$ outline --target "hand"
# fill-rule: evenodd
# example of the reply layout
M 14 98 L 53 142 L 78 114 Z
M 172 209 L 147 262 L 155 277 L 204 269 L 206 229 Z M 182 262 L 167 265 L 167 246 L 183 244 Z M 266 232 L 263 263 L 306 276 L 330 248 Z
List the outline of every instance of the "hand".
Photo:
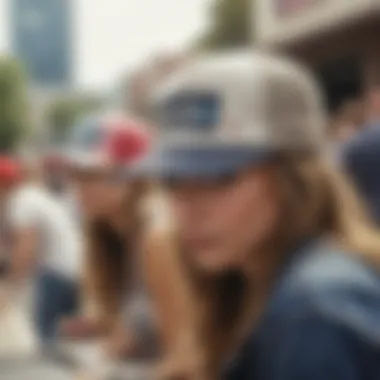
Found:
M 110 358 L 114 360 L 118 360 L 127 358 L 134 355 L 137 349 L 137 342 L 132 332 L 119 325 L 111 334 L 108 339 L 105 343 L 105 349 L 106 355 Z
M 78 340 L 94 338 L 102 334 L 103 330 L 101 325 L 95 321 L 84 317 L 79 316 L 73 318 L 62 321 L 60 325 L 60 333 L 65 337 L 71 339 Z

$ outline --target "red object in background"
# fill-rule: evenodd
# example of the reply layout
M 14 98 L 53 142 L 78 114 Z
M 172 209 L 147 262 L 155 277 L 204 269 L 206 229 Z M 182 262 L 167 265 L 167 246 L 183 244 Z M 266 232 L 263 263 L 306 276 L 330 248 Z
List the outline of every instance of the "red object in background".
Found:
M 151 141 L 145 126 L 133 121 L 126 120 L 110 129 L 105 148 L 107 155 L 111 163 L 122 165 L 128 165 L 145 155 L 149 150 Z
M 0 183 L 3 185 L 10 185 L 20 180 L 21 178 L 21 168 L 17 162 L 13 159 L 5 156 L 0 156 Z

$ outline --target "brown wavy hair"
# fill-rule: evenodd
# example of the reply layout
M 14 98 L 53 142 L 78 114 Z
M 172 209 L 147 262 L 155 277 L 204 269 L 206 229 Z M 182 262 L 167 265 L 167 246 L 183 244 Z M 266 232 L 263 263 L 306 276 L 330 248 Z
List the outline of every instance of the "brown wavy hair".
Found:
M 97 320 L 106 329 L 110 329 L 116 323 L 121 311 L 122 304 L 130 286 L 131 275 L 133 271 L 133 251 L 137 249 L 143 222 L 140 210 L 146 191 L 145 184 L 135 182 L 132 186 L 132 194 L 126 199 L 120 210 L 125 218 L 125 229 L 120 234 L 114 230 L 107 220 L 97 220 L 89 222 L 87 226 L 87 246 L 85 262 L 85 290 Z
M 217 276 L 210 276 L 199 273 L 186 262 L 186 255 L 181 255 L 187 281 L 191 289 L 193 304 L 193 354 L 199 360 L 188 365 L 189 349 L 185 351 L 183 374 L 167 375 L 167 379 L 216 380 L 220 378 L 223 364 L 241 343 L 245 336 L 249 333 L 261 314 L 276 275 L 276 270 L 285 258 L 285 254 L 302 239 L 312 236 L 324 236 L 331 239 L 349 252 L 354 252 L 375 265 L 379 265 L 380 257 L 380 234 L 368 216 L 353 187 L 341 173 L 329 163 L 317 157 L 284 157 L 273 165 L 274 179 L 277 183 L 280 195 L 283 201 L 282 214 L 275 234 L 263 249 L 266 257 L 271 257 L 273 271 L 268 271 L 266 281 L 262 287 L 257 288 L 254 276 L 250 277 L 238 272 L 232 272 Z

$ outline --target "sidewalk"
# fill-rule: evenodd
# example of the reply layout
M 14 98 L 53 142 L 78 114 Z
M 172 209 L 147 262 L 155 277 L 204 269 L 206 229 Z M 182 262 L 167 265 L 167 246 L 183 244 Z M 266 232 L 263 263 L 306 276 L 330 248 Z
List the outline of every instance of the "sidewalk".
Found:
M 15 359 L 0 360 L 0 379 L 3 380 L 73 380 L 76 378 L 66 370 L 44 360 L 36 358 L 21 358 Z
M 36 350 L 37 343 L 35 335 L 33 332 L 32 323 L 28 317 L 31 313 L 31 308 L 28 301 L 31 299 L 31 292 L 28 288 L 23 294 L 19 294 L 11 303 L 6 305 L 3 310 L 0 310 L 0 334 L 1 338 L 0 343 L 0 358 L 23 356 L 28 356 L 34 354 Z
M 59 347 L 65 355 L 70 358 L 71 365 L 60 365 L 38 356 L 37 341 L 33 333 L 32 324 L 29 317 L 31 309 L 28 303 L 30 297 L 25 293 L 0 313 L 0 380 L 38 380 L 42 379 L 55 380 L 71 380 L 76 379 L 97 380 L 110 379 L 115 380 L 119 379 L 128 380 L 151 380 L 150 367 L 144 363 L 112 363 L 105 359 L 97 343 L 71 343 L 63 342 Z
M 128 362 L 111 362 L 104 357 L 99 344 L 93 343 L 64 343 L 61 347 L 62 351 L 65 355 L 70 354 L 71 357 L 75 359 L 77 366 L 76 372 L 85 374 L 85 378 L 94 379 L 113 379 L 134 380 L 152 380 L 151 372 L 152 368 L 148 363 L 132 361 Z

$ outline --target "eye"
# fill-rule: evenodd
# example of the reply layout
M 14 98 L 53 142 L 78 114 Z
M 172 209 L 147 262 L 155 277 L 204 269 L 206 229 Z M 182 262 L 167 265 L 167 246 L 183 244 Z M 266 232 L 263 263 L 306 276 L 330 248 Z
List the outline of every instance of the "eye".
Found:
M 163 185 L 166 190 L 171 191 L 177 191 L 182 188 L 196 188 L 202 190 L 217 190 L 228 187 L 235 184 L 238 180 L 239 176 L 239 173 L 230 173 L 216 176 L 212 176 L 208 178 L 195 180 L 183 180 L 176 178 L 168 178 L 163 181 Z
M 219 176 L 213 181 L 216 186 L 223 187 L 230 186 L 234 184 L 238 181 L 239 174 L 237 173 L 227 173 Z

